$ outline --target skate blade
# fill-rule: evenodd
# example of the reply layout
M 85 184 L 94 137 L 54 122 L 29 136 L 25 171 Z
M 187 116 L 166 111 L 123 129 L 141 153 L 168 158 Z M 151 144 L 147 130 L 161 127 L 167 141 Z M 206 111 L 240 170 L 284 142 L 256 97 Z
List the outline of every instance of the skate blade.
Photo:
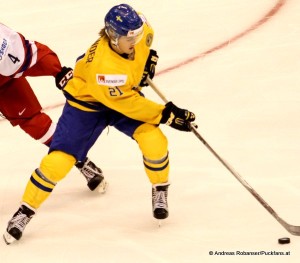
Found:
M 6 244 L 9 245 L 17 240 L 6 231 L 3 235 L 3 238 Z

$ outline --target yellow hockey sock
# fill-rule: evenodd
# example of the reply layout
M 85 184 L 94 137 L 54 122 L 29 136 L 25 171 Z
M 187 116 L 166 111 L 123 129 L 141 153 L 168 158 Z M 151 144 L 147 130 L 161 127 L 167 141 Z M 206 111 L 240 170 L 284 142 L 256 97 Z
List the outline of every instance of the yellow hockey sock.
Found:
M 157 126 L 145 123 L 138 127 L 134 134 L 134 138 L 138 143 L 144 159 L 144 165 L 146 173 L 149 179 L 152 184 L 163 183 L 168 181 L 169 170 L 169 166 L 168 149 L 167 151 L 168 143 L 167 139 L 165 136 Z
M 28 183 L 25 190 L 22 201 L 28 204 L 32 207 L 36 209 L 46 200 L 51 193 L 55 186 L 57 182 L 64 178 L 74 165 L 76 161 L 74 157 L 70 155 L 60 151 L 54 151 L 44 157 L 41 163 L 40 168 L 36 169 L 32 174 Z

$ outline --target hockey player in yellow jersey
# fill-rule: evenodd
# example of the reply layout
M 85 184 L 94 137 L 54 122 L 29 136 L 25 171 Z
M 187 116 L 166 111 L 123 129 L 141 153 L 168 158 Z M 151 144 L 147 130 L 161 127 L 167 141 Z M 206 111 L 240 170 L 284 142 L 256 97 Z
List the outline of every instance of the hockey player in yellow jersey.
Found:
M 144 16 L 136 12 L 133 8 L 126 4 L 121 4 L 111 8 L 104 18 L 105 26 L 99 33 L 100 37 L 83 55 L 78 58 L 74 70 L 74 77 L 68 83 L 64 90 L 67 100 L 57 126 L 49 152 L 42 160 L 40 166 L 32 174 L 25 190 L 20 207 L 9 222 L 3 239 L 8 244 L 20 239 L 25 228 L 36 211 L 51 193 L 57 183 L 66 176 L 76 161 L 86 154 L 107 126 L 112 126 L 137 142 L 142 154 L 145 171 L 152 185 L 152 208 L 153 216 L 158 219 L 164 219 L 168 217 L 169 213 L 167 200 L 169 183 L 169 167 L 168 144 L 167 139 L 158 126 L 164 124 L 181 131 L 190 131 L 190 122 L 195 121 L 195 115 L 190 111 L 176 107 L 172 102 L 163 105 L 145 98 L 141 92 L 141 88 L 148 85 L 145 79 L 154 77 L 158 56 L 156 50 L 150 49 L 153 38 L 153 30 Z

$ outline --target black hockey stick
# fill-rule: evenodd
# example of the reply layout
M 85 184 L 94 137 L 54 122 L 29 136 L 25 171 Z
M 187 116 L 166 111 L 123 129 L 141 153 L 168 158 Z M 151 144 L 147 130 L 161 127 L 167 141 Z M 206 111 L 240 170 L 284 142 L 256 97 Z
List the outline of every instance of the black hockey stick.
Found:
M 191 130 L 195 135 L 208 149 L 227 169 L 248 191 L 252 194 L 265 209 L 291 234 L 299 236 L 300 234 L 300 226 L 297 226 L 289 224 L 285 221 L 275 212 L 273 208 L 269 206 L 267 202 L 245 181 L 227 162 L 218 155 L 215 151 L 198 132 L 193 124 L 191 124 Z M 157 87 L 152 81 L 151 79 L 147 78 L 147 82 L 151 87 L 166 104 L 168 101 L 165 96 L 161 93 Z

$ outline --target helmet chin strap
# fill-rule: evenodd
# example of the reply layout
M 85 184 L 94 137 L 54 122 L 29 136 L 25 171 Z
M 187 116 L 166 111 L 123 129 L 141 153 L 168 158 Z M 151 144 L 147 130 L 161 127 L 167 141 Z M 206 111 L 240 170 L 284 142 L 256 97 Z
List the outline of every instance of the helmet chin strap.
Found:
M 121 54 L 122 53 L 120 48 L 118 44 L 118 41 L 111 40 L 111 44 L 120 52 L 117 52 Z
M 119 38 L 114 38 L 109 34 L 107 29 L 105 29 L 105 31 L 110 40 L 111 44 L 118 50 L 121 52 L 121 50 L 118 44 L 119 44 L 118 41 Z
M 111 43 L 115 46 L 119 48 L 119 44 L 118 46 L 119 42 L 118 44 L 118 38 L 115 39 L 111 38 L 110 39 Z

